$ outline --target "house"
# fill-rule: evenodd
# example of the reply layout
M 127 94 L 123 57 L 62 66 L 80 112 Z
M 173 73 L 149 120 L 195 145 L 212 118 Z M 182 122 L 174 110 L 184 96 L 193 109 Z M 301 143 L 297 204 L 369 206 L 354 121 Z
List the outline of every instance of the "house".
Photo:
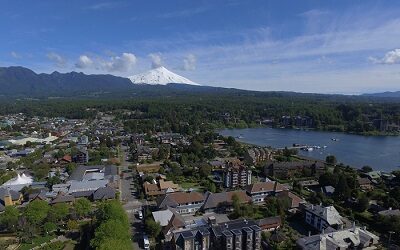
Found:
M 371 180 L 368 178 L 358 178 L 357 180 L 359 185 L 361 189 L 365 191 L 369 191 L 373 189 L 375 187 L 372 184 Z
M 300 197 L 293 193 L 288 190 L 284 190 L 275 194 L 278 199 L 287 199 L 289 202 L 289 210 L 291 209 L 295 209 L 299 208 L 300 204 L 305 204 L 303 203 L 307 202 Z
M 298 239 L 297 242 L 298 249 L 308 250 L 321 249 L 376 249 L 376 247 L 379 243 L 379 237 L 368 231 L 367 231 L 365 227 L 362 228 L 353 226 L 353 228 L 345 229 L 334 231 L 328 233 L 324 233 Z
M 229 191 L 231 192 L 212 193 L 210 192 L 206 193 L 206 196 L 205 201 L 201 209 L 203 211 L 207 213 L 208 212 L 220 211 L 225 212 L 226 210 L 230 210 L 232 208 L 233 198 L 236 194 L 240 203 L 249 203 L 251 202 L 251 198 L 247 195 L 245 191 Z
M 325 186 L 321 187 L 321 192 L 323 193 L 327 196 L 332 196 L 334 194 L 335 190 L 336 189 L 332 186 Z
M 75 197 L 69 194 L 65 194 L 59 193 L 51 202 L 51 204 L 64 203 L 71 204 L 75 201 Z
M 185 249 L 201 249 L 205 250 L 214 249 L 227 249 L 231 250 L 235 249 L 257 250 L 261 249 L 261 228 L 252 220 L 238 219 L 240 220 L 236 220 L 218 224 L 211 224 L 183 230 L 179 230 L 174 233 L 172 241 L 174 249 L 184 250 Z
M 157 201 L 157 205 L 159 209 L 168 208 L 166 207 L 171 207 L 176 209 L 177 213 L 182 214 L 193 214 L 201 208 L 205 200 L 204 195 L 198 192 L 176 192 L 174 193 L 170 193 L 162 195 Z
M 94 191 L 91 198 L 92 198 L 93 202 L 94 201 L 104 200 L 115 199 L 116 193 L 115 189 L 113 187 L 107 186 L 105 187 L 101 187 Z
M 255 147 L 247 150 L 244 155 L 244 159 L 247 164 L 254 165 L 260 162 L 268 160 L 271 160 L 271 155 L 272 155 L 270 150 L 266 148 L 262 147 Z
M 23 199 L 23 197 L 21 193 L 17 191 L 6 187 L 2 187 L 1 189 L 0 187 L 0 204 L 5 207 L 8 206 L 16 205 L 20 205 Z
M 252 172 L 248 167 L 244 165 L 239 161 L 228 161 L 225 165 L 225 169 L 223 175 L 223 182 L 225 187 L 228 188 L 244 187 L 251 184 L 251 180 Z
M 280 228 L 282 224 L 281 222 L 281 218 L 280 216 L 277 216 L 273 217 L 269 217 L 257 220 L 256 223 L 261 229 L 262 231 L 266 232 L 270 231 L 274 231 Z
M 383 217 L 390 216 L 400 216 L 400 211 L 399 209 L 395 209 L 389 208 L 390 209 L 380 211 L 377 213 L 381 216 L 385 216 Z
M 306 205 L 305 208 L 305 222 L 317 230 L 321 232 L 327 228 L 331 227 L 332 228 L 338 228 L 344 224 L 342 216 L 337 211 L 334 206 L 322 207 L 324 206 L 318 205 Z
M 159 196 L 163 194 L 178 191 L 179 187 L 180 186 L 176 184 L 171 181 L 166 181 L 162 179 L 159 179 L 157 183 L 150 183 L 146 181 L 143 185 L 143 189 L 146 196 L 147 197 L 152 197 Z
M 247 186 L 245 189 L 247 193 L 251 198 L 253 203 L 260 203 L 264 202 L 266 197 L 273 196 L 277 195 L 276 194 L 285 190 L 287 190 L 287 188 L 278 182 L 276 181 L 270 181 L 268 182 L 261 182 L 252 184 Z

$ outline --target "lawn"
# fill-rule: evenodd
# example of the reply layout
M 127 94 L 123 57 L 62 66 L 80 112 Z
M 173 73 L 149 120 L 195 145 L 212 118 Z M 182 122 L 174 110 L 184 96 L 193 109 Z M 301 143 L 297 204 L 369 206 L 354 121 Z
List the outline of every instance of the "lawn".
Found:
M 54 238 L 55 238 L 55 236 L 49 235 L 45 236 L 40 236 L 33 239 L 31 244 L 25 243 L 22 244 L 20 248 L 20 250 L 28 250 L 32 248 L 42 244 L 43 243 L 47 242 Z
M 202 189 L 203 187 L 197 182 L 184 182 L 180 184 L 179 184 L 182 188 L 187 189 L 191 188 L 194 189 L 199 190 L 197 189 Z

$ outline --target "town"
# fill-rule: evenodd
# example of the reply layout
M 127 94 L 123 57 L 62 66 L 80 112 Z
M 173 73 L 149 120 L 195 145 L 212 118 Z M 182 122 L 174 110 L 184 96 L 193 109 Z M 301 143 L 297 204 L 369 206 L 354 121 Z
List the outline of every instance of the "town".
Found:
M 132 130 L 146 121 L 125 119 L 136 114 L 126 110 L 100 111 L 93 108 L 87 111 L 95 114 L 89 119 L 70 119 L 62 117 L 29 116 L 23 113 L 4 115 L 0 119 L 0 249 L 85 249 L 89 247 L 103 249 L 323 249 L 374 249 L 395 248 L 400 242 L 400 172 L 375 171 L 367 166 L 355 169 L 337 162 L 335 156 L 329 156 L 323 161 L 300 156 L 294 148 L 277 149 L 244 144 L 231 137 L 223 137 L 210 128 L 178 133 L 154 127 L 141 132 Z M 185 123 L 183 127 L 192 126 Z

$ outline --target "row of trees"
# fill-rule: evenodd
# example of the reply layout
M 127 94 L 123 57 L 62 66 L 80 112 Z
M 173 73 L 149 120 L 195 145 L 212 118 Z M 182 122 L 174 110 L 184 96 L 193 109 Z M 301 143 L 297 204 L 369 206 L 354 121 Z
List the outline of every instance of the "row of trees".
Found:
M 14 206 L 8 206 L 5 208 L 5 212 L 0 215 L 0 225 L 5 229 L 11 232 L 17 232 L 23 241 L 28 242 L 32 240 L 35 236 L 39 235 L 52 234 L 56 229 L 65 230 L 74 230 L 78 228 L 76 220 L 88 216 L 92 208 L 90 201 L 84 198 L 76 200 L 72 205 L 65 203 L 61 203 L 50 206 L 46 201 L 40 200 L 38 199 L 31 202 L 21 211 Z

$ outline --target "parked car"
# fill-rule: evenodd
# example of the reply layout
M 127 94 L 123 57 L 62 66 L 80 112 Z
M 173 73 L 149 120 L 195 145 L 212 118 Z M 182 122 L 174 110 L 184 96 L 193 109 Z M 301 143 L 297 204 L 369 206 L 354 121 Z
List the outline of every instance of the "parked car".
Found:
M 141 220 L 143 220 L 143 215 L 142 211 L 139 210 L 138 213 L 138 218 Z
M 150 249 L 150 245 L 149 240 L 147 235 L 143 235 L 143 246 L 145 250 Z

